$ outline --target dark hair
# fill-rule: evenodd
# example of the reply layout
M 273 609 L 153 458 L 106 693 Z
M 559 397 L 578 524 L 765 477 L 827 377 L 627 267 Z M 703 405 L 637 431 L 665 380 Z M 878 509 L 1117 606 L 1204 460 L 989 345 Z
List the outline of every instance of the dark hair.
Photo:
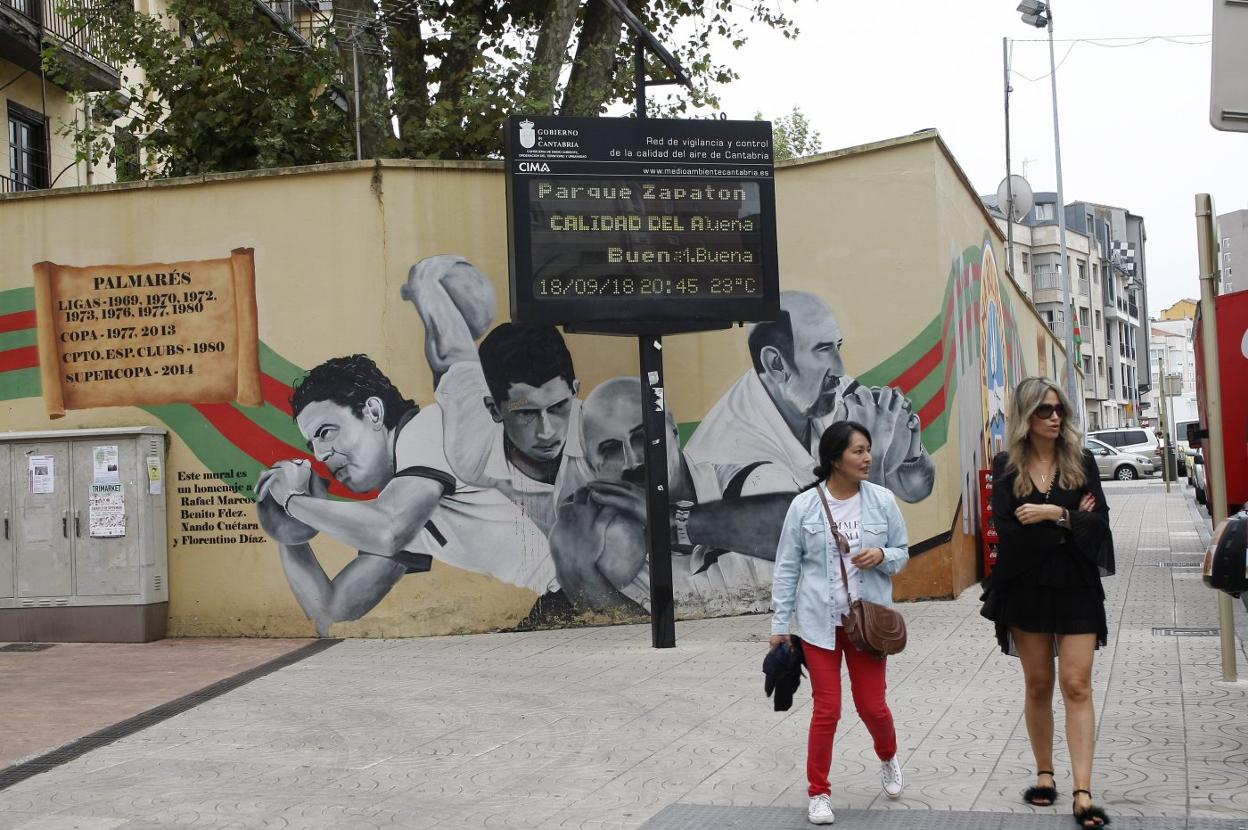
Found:
M 854 433 L 861 433 L 870 445 L 872 440 L 869 430 L 859 422 L 846 420 L 835 422 L 825 429 L 820 438 L 819 445 L 819 465 L 812 471 L 816 478 L 815 485 L 829 478 L 832 472 L 834 464 L 839 461 L 848 447 Z
M 478 352 L 482 370 L 491 395 L 498 404 L 508 400 L 511 385 L 518 383 L 539 387 L 556 378 L 563 378 L 571 389 L 575 379 L 572 358 L 564 340 L 555 326 L 503 323 L 496 327 L 481 341 Z
M 793 364 L 795 357 L 794 337 L 790 312 L 781 309 L 777 320 L 757 323 L 750 332 L 748 338 L 748 346 L 755 372 L 760 374 L 764 372 L 761 354 L 763 349 L 769 346 L 778 349 L 784 359 Z
M 380 399 L 384 407 L 383 423 L 390 430 L 397 425 L 404 412 L 417 406 L 412 400 L 405 399 L 389 379 L 368 356 L 361 354 L 329 359 L 309 371 L 295 383 L 290 400 L 293 416 L 297 417 L 303 409 L 314 402 L 328 401 L 347 408 L 357 417 L 362 417 L 364 405 L 371 396 Z

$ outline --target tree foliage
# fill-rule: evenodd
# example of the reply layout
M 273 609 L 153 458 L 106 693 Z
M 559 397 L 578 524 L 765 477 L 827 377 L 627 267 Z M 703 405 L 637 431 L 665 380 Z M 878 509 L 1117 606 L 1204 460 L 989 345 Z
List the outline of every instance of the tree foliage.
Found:
M 773 121 L 773 154 L 776 161 L 798 158 L 818 154 L 821 150 L 821 133 L 813 128 L 805 114 L 797 106 L 787 115 L 781 116 Z M 756 113 L 755 120 L 762 120 L 762 113 Z
M 337 52 L 323 47 L 293 48 L 291 40 L 268 19 L 258 15 L 253 0 L 169 0 L 167 17 L 156 17 L 134 11 L 122 2 L 106 4 L 113 13 L 104 19 L 98 15 L 99 4 L 76 1 L 67 8 L 78 25 L 92 25 L 99 34 L 103 58 L 124 70 L 121 90 L 96 96 L 92 109 L 116 117 L 116 128 L 136 137 L 145 163 L 140 174 L 175 176 L 316 163 L 348 158 L 349 134 L 347 114 L 326 93 L 339 65 Z M 62 127 L 77 140 L 81 156 L 97 161 L 113 149 L 111 125 L 77 124 Z M 58 52 L 51 50 L 44 55 L 50 72 L 72 78 L 59 63 Z
M 296 42 L 257 9 L 258 0 L 170 0 L 167 19 L 126 12 L 94 24 L 108 45 L 108 60 L 139 69 L 127 83 L 128 116 L 146 157 L 145 175 L 170 175 L 328 161 L 354 156 L 354 113 L 344 114 L 330 99 L 353 104 L 358 85 L 360 138 L 364 157 L 477 158 L 501 156 L 504 118 L 514 113 L 596 116 L 614 104 L 633 103 L 632 38 L 603 0 L 333 0 L 333 20 L 306 42 Z M 623 0 L 676 56 L 693 80 L 693 86 L 651 113 L 671 117 L 719 104 L 714 89 L 738 77 L 722 56 L 745 44 L 749 27 L 768 26 L 794 38 L 799 31 L 773 0 Z M 86 153 L 100 155 L 109 141 L 106 131 L 69 126 Z M 652 78 L 665 78 L 668 71 L 656 62 L 649 67 Z M 81 6 L 97 5 L 100 0 L 60 0 Z

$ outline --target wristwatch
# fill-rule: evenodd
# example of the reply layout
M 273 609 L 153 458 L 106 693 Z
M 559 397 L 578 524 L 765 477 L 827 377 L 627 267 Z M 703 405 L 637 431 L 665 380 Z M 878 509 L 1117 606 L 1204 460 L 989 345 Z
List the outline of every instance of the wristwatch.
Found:
M 1063 508 L 1062 515 L 1057 521 L 1056 523 L 1059 527 L 1066 528 L 1070 528 L 1070 514 L 1068 509 Z
M 691 511 L 694 506 L 694 502 L 686 500 L 675 501 L 674 522 L 674 526 L 677 544 L 688 546 L 693 544 L 688 533 L 688 523 Z

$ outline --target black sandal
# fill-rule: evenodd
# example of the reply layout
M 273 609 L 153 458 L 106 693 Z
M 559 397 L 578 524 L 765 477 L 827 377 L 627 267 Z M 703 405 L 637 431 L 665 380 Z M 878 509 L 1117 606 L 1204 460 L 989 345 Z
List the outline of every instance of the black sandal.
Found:
M 1056 802 L 1058 793 L 1054 786 L 1037 786 L 1027 787 L 1023 794 L 1023 802 L 1036 806 L 1051 806 Z M 1044 775 L 1054 777 L 1054 772 L 1041 770 L 1037 772 L 1037 776 Z
M 1110 824 L 1110 820 L 1103 809 L 1094 805 L 1091 805 L 1081 810 L 1076 807 L 1073 814 L 1075 822 L 1082 828 L 1101 828 Z M 1091 800 L 1092 796 L 1090 791 L 1085 789 L 1077 789 L 1072 792 L 1072 799 L 1080 793 L 1086 794 Z

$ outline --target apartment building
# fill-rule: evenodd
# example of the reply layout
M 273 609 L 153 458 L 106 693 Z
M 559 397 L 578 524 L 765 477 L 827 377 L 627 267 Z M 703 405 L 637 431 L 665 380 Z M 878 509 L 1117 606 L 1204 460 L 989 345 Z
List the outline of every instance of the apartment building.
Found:
M 78 160 L 71 141 L 57 133 L 64 124 L 111 121 L 108 113 L 92 112 L 90 103 L 74 99 L 67 90 L 57 85 L 44 71 L 41 50 L 45 43 L 57 49 L 66 67 L 87 91 L 99 92 L 121 88 L 120 70 L 103 60 L 99 36 L 92 24 L 95 15 L 108 13 L 108 0 L 89 0 L 87 22 L 78 26 L 59 12 L 55 0 L 0 0 L 0 107 L 8 123 L 0 139 L 0 152 L 7 163 L 0 171 L 0 192 L 7 192 L 102 183 L 115 180 L 108 163 L 93 166 Z
M 1199 419 L 1196 398 L 1196 361 L 1192 338 L 1193 318 L 1180 318 L 1168 320 L 1155 320 L 1150 323 L 1151 333 L 1149 359 L 1149 373 L 1152 386 L 1146 397 L 1151 404 L 1149 408 L 1151 425 L 1158 426 L 1162 403 L 1168 404 L 1167 417 L 1172 417 L 1175 423 Z M 1160 381 L 1162 373 L 1167 376 L 1180 376 L 1179 388 L 1168 387 Z M 1181 434 L 1176 439 L 1184 439 Z

